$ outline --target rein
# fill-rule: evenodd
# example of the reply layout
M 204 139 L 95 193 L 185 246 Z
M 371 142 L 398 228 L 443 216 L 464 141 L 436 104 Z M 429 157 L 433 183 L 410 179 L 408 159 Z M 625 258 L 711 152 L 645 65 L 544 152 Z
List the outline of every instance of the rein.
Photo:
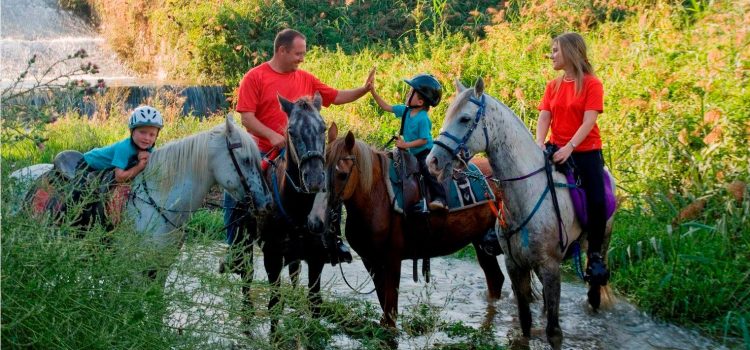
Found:
M 559 205 L 555 188 L 561 185 L 567 187 L 567 184 L 559 184 L 555 183 L 552 177 L 552 164 L 545 151 L 545 156 L 544 165 L 540 168 L 528 174 L 517 177 L 502 179 L 497 179 L 491 176 L 485 177 L 497 183 L 520 181 L 528 178 L 544 171 L 548 182 L 545 190 L 540 197 L 531 213 L 525 218 L 519 226 L 511 230 L 505 236 L 510 248 L 509 240 L 512 235 L 523 230 L 533 217 L 541 206 L 548 192 L 551 193 L 554 208 L 558 223 L 558 233 L 561 252 L 566 250 L 568 244 L 564 242 L 563 225 Z M 452 148 L 439 139 L 434 141 L 434 144 L 441 147 L 447 151 L 455 158 L 461 161 L 468 167 L 468 163 L 473 156 L 468 148 L 467 143 L 480 122 L 482 122 L 485 139 L 485 148 L 489 148 L 489 140 L 486 122 L 483 122 L 486 110 L 485 96 L 483 93 L 478 101 L 473 95 L 468 100 L 478 106 L 478 108 L 473 122 L 461 139 L 447 131 L 441 132 L 439 136 L 444 136 L 451 140 L 456 144 L 455 148 Z M 499 218 L 502 213 L 499 213 L 495 215 Z
M 342 187 L 334 196 L 329 196 L 328 211 L 327 216 L 330 218 L 338 214 L 335 209 L 343 203 L 342 195 L 347 186 L 355 167 L 357 167 L 357 161 L 355 156 L 350 155 L 345 157 L 340 158 L 337 162 L 343 160 L 349 160 L 353 161 L 352 167 L 347 174 Z M 375 286 L 370 292 L 364 292 L 360 289 L 356 288 L 349 283 L 344 273 L 342 264 L 339 264 L 341 276 L 347 286 L 354 292 L 361 295 L 367 295 L 372 293 L 376 290 Z M 332 183 L 334 176 L 331 171 L 336 165 L 329 166 L 329 186 L 333 189 Z

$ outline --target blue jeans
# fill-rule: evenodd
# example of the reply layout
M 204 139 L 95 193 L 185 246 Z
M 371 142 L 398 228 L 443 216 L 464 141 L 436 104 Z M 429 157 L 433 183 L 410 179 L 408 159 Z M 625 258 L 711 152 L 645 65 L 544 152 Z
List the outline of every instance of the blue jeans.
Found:
M 237 219 L 235 212 L 239 212 L 234 210 L 237 202 L 234 198 L 225 191 L 224 194 L 224 224 L 226 228 L 226 242 L 231 246 L 235 240 L 240 223 Z

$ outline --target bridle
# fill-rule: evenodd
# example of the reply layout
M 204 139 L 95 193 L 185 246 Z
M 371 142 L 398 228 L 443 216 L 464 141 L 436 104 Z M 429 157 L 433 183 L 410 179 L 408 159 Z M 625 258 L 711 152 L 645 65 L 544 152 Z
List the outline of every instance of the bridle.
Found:
M 334 165 L 333 163 L 329 168 L 329 182 L 328 186 L 332 189 L 334 188 L 333 184 L 334 178 L 333 170 L 338 167 L 338 162 L 345 160 L 351 160 L 353 163 L 349 172 L 346 173 L 346 177 L 342 186 L 340 190 L 336 193 L 330 196 L 329 197 L 328 205 L 329 211 L 329 217 L 336 214 L 334 209 L 343 203 L 343 193 L 348 185 L 348 183 L 354 170 L 357 166 L 357 160 L 354 154 L 339 158 Z
M 252 199 L 251 192 L 248 181 L 241 169 L 239 163 L 236 158 L 234 152 L 235 149 L 242 148 L 242 142 L 231 143 L 228 137 L 225 137 L 227 148 L 235 170 L 238 175 L 241 184 L 245 192 L 245 197 L 241 199 L 240 203 L 241 202 L 249 205 L 251 211 L 254 212 L 256 211 L 255 205 Z
M 320 151 L 303 149 L 303 155 L 300 157 L 294 142 L 291 136 L 291 133 L 287 133 L 287 142 L 290 154 L 293 160 L 297 165 L 298 177 L 300 184 L 298 185 L 293 181 L 286 170 L 285 171 L 287 178 L 296 192 L 309 194 L 316 193 L 309 190 L 303 180 L 302 173 L 302 165 L 303 163 L 313 159 L 320 159 L 324 165 L 325 163 L 325 158 L 323 152 Z
M 332 189 L 334 188 L 333 184 L 334 178 L 333 170 L 338 167 L 338 163 L 343 160 L 351 160 L 353 163 L 349 172 L 347 172 L 344 182 L 340 190 L 334 195 L 330 195 L 327 204 L 328 207 L 326 228 L 330 222 L 339 220 L 334 216 L 338 215 L 336 210 L 343 202 L 342 195 L 348 185 L 348 183 L 355 168 L 358 164 L 355 155 L 348 155 L 337 160 L 335 164 L 330 166 L 328 171 L 329 182 L 328 186 Z M 365 295 L 373 293 L 376 289 L 375 287 L 368 292 L 364 292 L 361 290 L 352 286 L 345 276 L 342 265 L 339 263 L 341 275 L 346 285 L 353 291 L 358 294 Z
M 486 144 L 489 147 L 489 140 L 486 122 L 484 122 L 486 111 L 485 96 L 483 93 L 478 100 L 473 95 L 468 100 L 478 106 L 477 111 L 471 126 L 468 129 L 462 138 L 453 135 L 447 131 L 441 132 L 437 140 L 434 141 L 434 144 L 443 148 L 448 151 L 451 155 L 467 164 L 473 156 L 468 148 L 467 143 L 475 130 L 481 122 Z M 440 136 L 445 136 L 455 143 L 455 147 L 450 147 L 447 144 L 440 140 Z
M 242 142 L 231 143 L 227 135 L 225 139 L 228 151 L 235 170 L 240 180 L 240 182 L 245 192 L 245 196 L 240 201 L 240 203 L 248 205 L 249 209 L 249 212 L 257 212 L 256 209 L 255 204 L 252 199 L 249 183 L 247 179 L 242 171 L 238 161 L 234 153 L 234 149 L 242 148 Z M 146 195 L 146 199 L 137 196 L 134 190 L 131 194 L 133 200 L 138 199 L 154 207 L 164 221 L 176 229 L 180 227 L 177 225 L 166 216 L 165 212 L 190 213 L 194 211 L 181 211 L 169 209 L 160 206 L 152 196 L 146 182 L 140 184 L 143 188 Z

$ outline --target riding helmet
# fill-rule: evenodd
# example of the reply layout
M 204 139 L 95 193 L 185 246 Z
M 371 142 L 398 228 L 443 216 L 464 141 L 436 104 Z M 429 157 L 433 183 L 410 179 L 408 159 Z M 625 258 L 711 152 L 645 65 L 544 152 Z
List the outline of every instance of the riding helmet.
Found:
M 137 127 L 146 126 L 153 126 L 159 129 L 163 128 L 163 120 L 162 116 L 160 112 L 154 108 L 149 106 L 140 106 L 133 111 L 130 116 L 128 126 L 131 131 Z
M 418 92 L 421 96 L 430 106 L 434 107 L 438 105 L 442 96 L 442 86 L 435 77 L 429 74 L 419 74 L 408 80 L 403 80 L 414 89 L 414 91 Z

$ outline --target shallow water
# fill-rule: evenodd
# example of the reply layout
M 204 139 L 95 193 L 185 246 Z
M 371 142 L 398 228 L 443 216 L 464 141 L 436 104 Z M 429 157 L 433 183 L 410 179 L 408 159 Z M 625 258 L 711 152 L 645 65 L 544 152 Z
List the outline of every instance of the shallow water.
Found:
M 401 291 L 399 298 L 399 313 L 401 317 L 414 305 L 426 303 L 438 307 L 441 321 L 458 321 L 478 329 L 484 324 L 491 324 L 497 342 L 519 349 L 520 333 L 510 281 L 506 278 L 501 300 L 488 305 L 483 273 L 476 262 L 445 258 L 436 258 L 431 261 L 432 279 L 430 284 L 412 281 L 411 260 L 402 265 Z M 560 318 L 564 336 L 563 349 L 722 349 L 721 345 L 694 332 L 671 324 L 656 321 L 621 298 L 611 310 L 592 313 L 586 301 L 585 283 L 578 281 L 564 281 L 561 290 Z M 209 290 L 200 284 L 201 276 L 218 274 L 219 259 L 224 255 L 226 245 L 216 244 L 211 246 L 189 247 L 183 250 L 178 261 L 170 272 L 166 283 L 167 295 L 179 294 L 187 297 L 172 302 L 170 314 L 164 322 L 178 329 L 194 329 L 205 333 L 206 343 L 231 347 L 236 341 L 237 328 L 240 320 L 231 319 L 229 311 L 241 305 L 241 298 L 236 286 L 213 287 Z M 342 269 L 325 265 L 322 279 L 325 298 L 342 297 L 366 300 L 378 306 L 376 294 L 361 295 L 351 290 L 342 280 L 342 270 L 350 284 L 364 291 L 372 291 L 372 284 L 361 262 L 357 256 L 352 264 L 344 264 Z M 440 332 L 418 337 L 408 337 L 402 330 L 398 349 L 418 349 L 429 348 L 437 343 L 448 344 L 457 342 Z M 532 349 L 549 349 L 544 334 L 546 320 L 541 318 L 542 303 L 538 301 L 532 305 L 533 320 L 532 335 L 528 345 Z M 338 335 L 330 348 L 355 349 L 359 347 L 358 340 Z M 262 266 L 262 259 L 255 258 L 255 281 L 265 280 L 266 276 Z M 267 337 L 268 328 L 266 324 L 255 331 L 252 337 Z M 302 268 L 301 284 L 306 285 L 306 267 Z M 536 281 L 536 290 L 541 292 L 541 285 Z M 501 257 L 501 265 L 505 273 L 505 267 Z

